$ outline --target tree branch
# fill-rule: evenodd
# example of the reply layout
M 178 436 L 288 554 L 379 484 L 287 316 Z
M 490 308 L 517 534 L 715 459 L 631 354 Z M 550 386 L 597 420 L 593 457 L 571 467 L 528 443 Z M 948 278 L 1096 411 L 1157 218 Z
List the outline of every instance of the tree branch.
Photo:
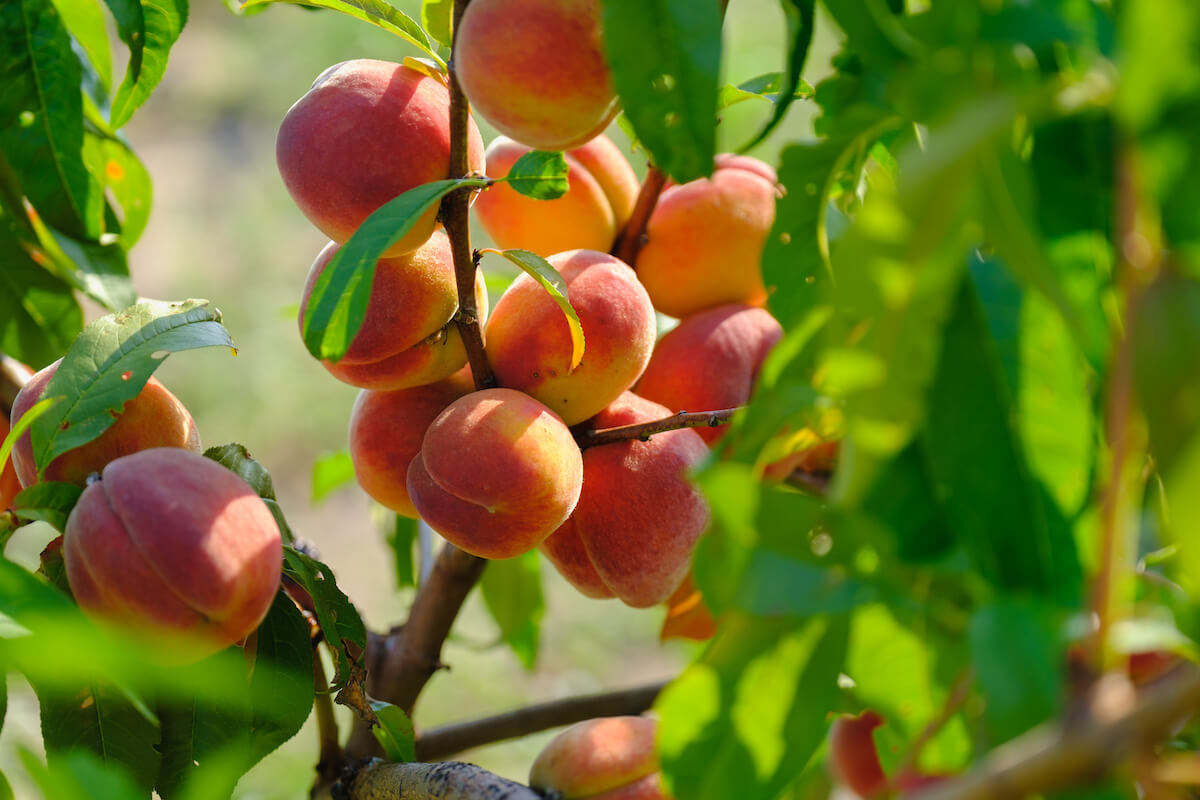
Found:
M 649 709 L 658 695 L 668 682 L 662 681 L 643 686 L 605 693 L 565 698 L 529 706 L 489 717 L 444 726 L 424 732 L 416 739 L 416 753 L 419 760 L 425 761 L 441 759 L 475 747 L 524 736 L 551 728 L 600 717 L 636 715 Z
M 1081 785 L 1101 778 L 1131 756 L 1166 739 L 1177 725 L 1200 710 L 1200 668 L 1186 663 L 1139 693 L 1136 703 L 1104 714 L 1095 710 L 1087 718 L 1069 726 L 1058 724 L 1042 726 L 997 749 L 977 769 L 962 777 L 939 785 L 914 796 L 920 800 L 1009 800 Z
M 685 428 L 708 427 L 716 427 L 728 422 L 741 408 L 739 407 L 714 411 L 692 412 L 680 411 L 669 417 L 648 422 L 616 427 L 585 431 L 577 435 L 577 442 L 582 449 L 600 445 L 632 440 L 648 440 L 652 435 Z
M 332 795 L 333 800 L 482 800 L 544 800 L 540 795 L 528 787 L 501 777 L 474 765 L 458 762 L 432 763 L 388 763 L 377 759 L 369 762 L 334 787 Z
M 618 235 L 611 252 L 615 256 L 633 268 L 638 253 L 644 243 L 646 227 L 666 181 L 666 175 L 651 163 L 641 185 L 634 209 L 629 220 Z

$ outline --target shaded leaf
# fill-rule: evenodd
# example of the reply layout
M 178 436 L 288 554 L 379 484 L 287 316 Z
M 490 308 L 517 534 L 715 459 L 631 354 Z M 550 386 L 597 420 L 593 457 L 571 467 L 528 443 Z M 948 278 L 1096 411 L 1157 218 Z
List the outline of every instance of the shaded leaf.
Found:
M 417 568 L 414 556 L 414 550 L 419 534 L 419 521 L 397 514 L 395 514 L 393 527 L 387 537 L 387 543 L 393 555 L 397 589 L 417 586 Z
M 73 484 L 58 482 L 40 482 L 21 491 L 14 500 L 13 506 L 17 517 L 26 521 L 44 521 L 59 531 L 65 530 L 67 519 L 83 491 L 81 487 Z
M 299 583 L 311 596 L 318 623 L 335 656 L 336 672 L 332 688 L 339 688 L 351 679 L 356 665 L 361 661 L 366 645 L 365 627 L 355 607 L 337 585 L 333 572 L 327 565 L 290 546 L 284 546 L 284 574 Z
M 570 304 L 566 284 L 560 273 L 544 258 L 530 251 L 518 249 L 497 250 L 488 248 L 479 250 L 483 253 L 494 253 L 502 256 L 517 266 L 543 287 L 562 311 L 566 319 L 572 343 L 572 352 L 569 369 L 574 370 L 582 360 L 585 346 L 584 333 L 578 315 Z
M 411 719 L 398 707 L 382 701 L 370 701 L 370 707 L 375 713 L 379 724 L 372 728 L 372 732 L 384 751 L 387 760 L 394 763 L 407 763 L 415 761 L 415 734 Z
M 71 287 L 52 275 L 33 261 L 23 246 L 0 223 L 0 257 L 4 262 L 4 268 L 0 270 L 0 351 L 36 368 L 43 367 L 62 355 L 83 328 L 83 314 Z
M 535 549 L 514 558 L 491 561 L 483 573 L 480 586 L 485 605 L 499 628 L 501 638 L 513 651 L 526 669 L 534 669 L 539 649 L 541 622 L 545 609 L 542 587 L 539 556 Z
M 47 800 L 94 800 L 99 797 L 108 800 L 144 800 L 148 793 L 136 784 L 125 772 L 106 763 L 89 752 L 80 750 L 55 758 L 49 767 L 43 766 L 36 756 L 23 749 L 20 754 L 23 766 Z

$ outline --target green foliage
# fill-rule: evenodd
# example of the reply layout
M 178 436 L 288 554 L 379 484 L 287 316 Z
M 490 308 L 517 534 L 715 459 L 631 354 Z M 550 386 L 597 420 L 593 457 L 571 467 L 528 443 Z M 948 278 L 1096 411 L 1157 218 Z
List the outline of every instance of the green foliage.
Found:
M 332 685 L 336 690 L 357 677 L 366 643 L 366 630 L 361 618 L 353 605 L 343 591 L 338 587 L 332 570 L 325 564 L 292 546 L 284 546 L 284 575 L 297 583 L 310 597 L 314 613 L 321 630 L 335 657 L 336 672 Z
M 513 165 L 508 174 L 503 180 L 521 194 L 537 199 L 550 200 L 560 197 L 568 190 L 567 170 L 568 166 L 564 156 L 561 152 L 533 150 L 522 155 Z
M 801 75 L 813 37 L 815 4 L 814 0 L 785 0 L 781 4 L 787 20 L 790 39 L 786 76 L 775 108 L 769 121 L 755 137 L 741 149 L 747 151 L 765 139 L 784 119 L 802 84 Z
M 501 640 L 509 646 L 525 668 L 532 671 L 536 663 L 539 649 L 541 623 L 545 610 L 539 556 L 535 550 L 518 557 L 490 562 L 483 575 L 480 586 L 485 605 L 499 628 Z
M 383 701 L 371 701 L 370 705 L 378 720 L 378 725 L 372 728 L 372 732 L 382 748 L 388 760 L 395 763 L 415 762 L 415 733 L 410 718 L 399 708 Z
M 323 454 L 314 460 L 311 476 L 311 499 L 314 504 L 322 501 L 331 493 L 341 487 L 354 482 L 354 472 L 353 463 L 347 449 L 331 453 Z
M 544 258 L 528 250 L 514 249 L 500 250 L 484 249 L 479 252 L 499 254 L 518 267 L 542 286 L 562 311 L 567 322 L 572 343 L 571 369 L 577 367 L 582 360 L 585 348 L 585 338 L 580 319 L 570 303 L 567 287 L 560 273 Z
M 394 518 L 392 529 L 387 537 L 387 542 L 392 553 L 395 571 L 397 588 L 416 587 L 418 576 L 417 564 L 413 554 L 419 538 L 419 521 L 396 514 Z

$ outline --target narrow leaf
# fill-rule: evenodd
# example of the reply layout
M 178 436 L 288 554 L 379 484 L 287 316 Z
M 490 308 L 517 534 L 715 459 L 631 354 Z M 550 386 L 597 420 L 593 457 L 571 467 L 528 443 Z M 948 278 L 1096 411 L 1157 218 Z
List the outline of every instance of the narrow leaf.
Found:
M 514 558 L 491 561 L 480 582 L 482 595 L 487 609 L 499 627 L 501 639 L 510 646 L 526 669 L 533 669 L 537 659 L 541 621 L 545 608 L 542 588 L 539 557 L 535 550 Z
M 387 537 L 387 543 L 392 553 L 395 572 L 397 589 L 417 586 L 417 567 L 413 552 L 419 536 L 419 521 L 396 514 L 392 528 Z
M 566 193 L 569 187 L 567 174 L 568 166 L 563 152 L 534 150 L 523 154 L 513 165 L 508 174 L 503 180 L 519 193 L 540 200 L 551 200 L 560 197 Z
M 406 763 L 415 761 L 415 734 L 411 719 L 398 707 L 382 701 L 370 701 L 370 705 L 377 717 L 379 725 L 372 728 L 372 732 L 383 749 L 388 761 L 395 763 Z
M 801 81 L 794 87 L 789 95 L 785 95 L 783 87 L 784 77 L 782 73 L 770 72 L 748 79 L 736 85 L 727 84 L 718 91 L 717 111 L 721 110 L 748 100 L 762 100 L 774 103 L 812 97 L 813 89 L 807 82 Z
M 627 115 L 639 139 L 648 150 L 655 164 L 680 184 L 712 173 L 715 150 L 715 113 L 722 46 L 721 17 L 716 3 L 696 3 L 691 0 L 606 0 L 603 21 L 607 58 L 613 72 L 613 80 Z
M 361 326 L 368 304 L 377 261 L 390 246 L 407 234 L 419 217 L 451 191 L 461 188 L 485 188 L 490 181 L 481 179 L 448 179 L 418 186 L 386 203 L 371 214 L 328 264 L 312 289 L 302 322 L 302 337 L 309 352 L 319 359 L 337 361 L 344 355 Z
M 786 81 L 771 118 L 757 135 L 746 145 L 741 148 L 741 152 L 746 152 L 764 140 L 783 120 L 794 99 L 801 84 L 801 75 L 813 37 L 815 0 L 782 0 L 782 6 L 787 22 L 790 43 Z
M 141 58 L 136 71 L 132 58 L 124 80 L 115 95 L 110 112 L 110 126 L 115 129 L 122 127 L 131 117 L 136 110 L 144 104 L 165 73 L 169 53 L 186 22 L 188 14 L 187 0 L 140 0 L 142 23 L 140 42 Z
M 119 411 L 127 401 L 138 394 L 158 365 L 173 352 L 208 346 L 234 347 L 229 335 L 220 322 L 219 313 L 207 307 L 207 301 L 190 300 L 180 303 L 145 301 L 118 314 L 108 315 L 90 324 L 71 346 L 55 374 L 47 385 L 44 396 L 68 398 L 36 421 L 31 431 L 34 458 L 40 472 L 58 455 L 91 441 L 110 427 L 114 420 L 112 412 Z
M 357 662 L 361 659 L 366 647 L 366 630 L 357 610 L 337 585 L 334 574 L 328 566 L 291 546 L 284 546 L 284 574 L 299 583 L 311 596 L 319 625 L 326 640 L 334 651 L 337 671 L 333 683 L 334 688 L 340 688 L 350 680 Z M 351 656 L 350 645 L 357 653 Z
M 570 366 L 572 370 L 578 366 L 583 357 L 585 345 L 583 329 L 577 314 L 570 304 L 565 281 L 555 268 L 540 256 L 527 250 L 513 249 L 505 250 L 481 249 L 481 253 L 494 253 L 504 257 L 520 268 L 543 287 L 563 312 L 568 325 L 572 342 L 572 354 Z
M 53 0 L 69 32 L 85 53 L 100 82 L 102 90 L 107 93 L 112 85 L 112 65 L 111 52 L 105 27 L 106 22 L 99 0 Z

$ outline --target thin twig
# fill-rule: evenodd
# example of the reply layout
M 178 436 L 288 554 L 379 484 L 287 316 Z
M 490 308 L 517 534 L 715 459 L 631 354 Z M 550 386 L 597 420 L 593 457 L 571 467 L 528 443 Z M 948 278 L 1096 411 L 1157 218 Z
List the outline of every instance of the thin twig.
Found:
M 1068 727 L 1056 724 L 1042 726 L 997 749 L 976 769 L 964 776 L 939 785 L 914 796 L 919 800 L 1007 800 L 1047 793 L 1096 781 L 1111 773 L 1128 759 L 1164 740 L 1176 726 L 1200 710 L 1200 668 L 1188 663 L 1174 670 L 1160 682 L 1142 692 L 1128 708 L 1102 719 L 1091 718 Z
M 909 746 L 897 774 L 915 769 L 922 750 L 949 722 L 967 701 L 974 678 L 974 669 L 967 668 L 957 677 L 938 715 L 927 724 Z
M 348 763 L 339 743 L 339 738 L 332 700 L 327 679 L 317 643 L 313 644 L 314 709 L 319 737 L 319 756 L 317 766 L 318 786 L 324 786 L 336 780 Z
M 600 445 L 633 440 L 645 441 L 655 434 L 686 428 L 709 427 L 716 427 L 729 422 L 741 407 L 703 412 L 691 412 L 681 411 L 669 417 L 653 421 L 616 427 L 585 431 L 577 435 L 577 441 L 582 449 Z
M 613 255 L 632 267 L 644 242 L 647 224 L 665 184 L 667 176 L 651 163 L 641 185 L 634 209 L 630 218 L 620 232 L 611 251 Z
M 565 698 L 529 706 L 489 717 L 444 726 L 424 732 L 416 741 L 417 758 L 422 761 L 439 760 L 475 747 L 524 736 L 552 728 L 599 717 L 636 715 L 648 710 L 668 681 L 662 681 L 635 688 L 591 695 Z

